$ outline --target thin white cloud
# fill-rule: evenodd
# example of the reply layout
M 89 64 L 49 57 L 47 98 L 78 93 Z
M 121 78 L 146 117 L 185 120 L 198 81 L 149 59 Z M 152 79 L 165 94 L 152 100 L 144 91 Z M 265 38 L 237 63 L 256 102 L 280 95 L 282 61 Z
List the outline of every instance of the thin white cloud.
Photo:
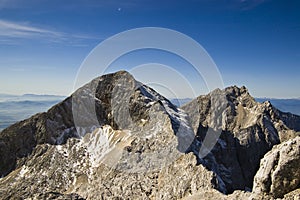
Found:
M 63 43 L 71 45 L 79 46 L 84 45 L 86 40 L 98 40 L 103 38 L 88 35 L 84 34 L 76 34 L 72 33 L 72 34 L 67 33 L 43 28 L 26 23 L 16 22 L 4 20 L 0 19 L 0 44 L 7 44 L 12 45 L 16 44 L 16 39 L 26 39 L 24 40 L 33 39 L 37 39 L 41 41 L 44 41 L 52 43 Z
M 35 37 L 40 36 L 40 37 L 44 36 L 51 37 L 62 37 L 63 35 L 62 33 L 49 30 L 36 27 L 22 23 L 17 23 L 0 19 L 0 37 L 19 38 L 24 38 Z

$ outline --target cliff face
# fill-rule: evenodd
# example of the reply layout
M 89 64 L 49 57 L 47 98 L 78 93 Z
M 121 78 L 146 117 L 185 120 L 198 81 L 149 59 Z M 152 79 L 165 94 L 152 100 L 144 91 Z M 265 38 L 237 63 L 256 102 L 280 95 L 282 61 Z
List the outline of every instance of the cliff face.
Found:
M 19 197 L 37 197 L 54 193 L 65 194 L 77 193 L 86 198 L 99 198 L 99 192 L 103 198 L 123 196 L 139 198 L 148 198 L 159 195 L 158 178 L 162 169 L 178 159 L 187 152 L 195 136 L 188 123 L 187 115 L 182 111 L 152 89 L 138 82 L 128 73 L 123 71 L 112 74 L 105 75 L 96 79 L 79 89 L 71 96 L 45 113 L 38 114 L 28 119 L 18 123 L 4 130 L 0 134 L 1 156 L 0 173 L 4 178 L 0 179 L 0 192 L 2 197 L 10 198 Z M 216 183 L 210 187 L 218 187 Z M 212 179 L 216 178 L 211 174 Z
M 250 96 L 246 88 L 231 87 L 224 90 L 217 90 L 205 96 L 201 96 L 179 109 L 152 89 L 135 80 L 129 73 L 122 71 L 116 73 L 104 75 L 93 80 L 79 89 L 69 97 L 46 112 L 38 114 L 28 119 L 12 125 L 0 133 L 0 196 L 5 199 L 25 198 L 42 199 L 48 198 L 57 199 L 169 199 L 193 198 L 201 195 L 205 198 L 244 198 L 254 195 L 259 199 L 268 198 L 275 194 L 270 190 L 258 190 L 264 183 L 263 175 L 257 175 L 255 187 L 256 194 L 238 191 L 228 196 L 221 193 L 230 193 L 237 189 L 251 190 L 254 176 L 259 167 L 259 161 L 274 145 L 295 138 L 299 129 L 298 116 L 280 112 L 268 103 L 259 104 Z M 294 185 L 280 193 L 281 196 L 295 189 Z M 299 167 L 296 162 L 291 168 Z
M 253 179 L 259 167 L 260 159 L 275 145 L 299 135 L 299 125 L 298 121 L 300 117 L 287 113 L 283 113 L 272 106 L 269 102 L 257 103 L 244 86 L 240 88 L 233 86 L 222 91 L 217 90 L 205 96 L 201 96 L 182 107 L 188 114 L 197 137 L 196 141 L 203 143 L 206 136 L 211 135 L 217 135 L 216 144 L 208 155 L 202 159 L 202 163 L 221 177 L 225 184 L 228 192 L 230 193 L 237 189 L 246 190 L 251 190 L 253 183 Z M 201 157 L 201 150 L 197 149 L 196 153 Z
M 275 146 L 271 151 L 267 153 L 261 161 L 259 169 L 255 177 L 253 190 L 257 193 L 268 193 L 277 198 L 283 198 L 285 194 L 297 189 L 297 187 L 299 191 L 300 179 L 300 142 L 300 136 L 295 138 L 287 141 Z

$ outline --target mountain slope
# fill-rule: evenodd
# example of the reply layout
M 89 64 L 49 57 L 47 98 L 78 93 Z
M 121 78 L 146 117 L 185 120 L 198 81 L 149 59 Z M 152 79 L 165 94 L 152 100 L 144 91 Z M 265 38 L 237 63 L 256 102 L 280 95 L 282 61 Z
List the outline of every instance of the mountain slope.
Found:
M 95 79 L 75 92 L 74 94 L 52 108 L 48 112 L 39 114 L 9 127 L 0 133 L 0 172 L 3 177 L 0 181 L 0 196 L 7 198 L 22 198 L 46 196 L 53 193 L 62 194 L 77 194 L 89 199 L 126 197 L 130 198 L 143 199 L 161 196 L 165 193 L 164 184 L 159 183 L 161 169 L 169 165 L 181 157 L 187 151 L 195 136 L 188 123 L 186 114 L 150 88 L 134 80 L 132 76 L 126 72 L 122 71 L 113 74 L 109 74 Z M 205 181 L 209 187 L 221 189 L 215 181 L 216 175 L 203 167 L 201 174 L 207 174 Z M 195 159 L 193 166 L 197 169 L 195 156 L 190 155 L 190 160 Z M 177 197 L 183 197 L 184 193 L 179 193 Z M 170 195 L 175 195 L 171 190 Z
M 204 142 L 205 135 L 216 135 L 216 143 L 211 152 L 201 162 L 210 169 L 216 172 L 226 184 L 227 191 L 230 193 L 237 189 L 246 190 L 251 190 L 254 176 L 259 167 L 260 160 L 274 145 L 299 135 L 300 127 L 300 117 L 289 113 L 283 113 L 272 106 L 269 102 L 257 103 L 244 86 L 240 88 L 233 86 L 222 91 L 216 90 L 207 95 L 201 96 L 182 107 L 189 115 L 192 125 L 197 136 L 196 141 Z M 201 152 L 197 147 L 195 153 L 201 157 Z M 217 137 L 219 133 L 221 137 Z
M 285 112 L 289 112 L 298 115 L 300 115 L 300 99 L 284 99 L 266 98 L 257 98 L 255 99 L 259 102 L 270 101 L 272 104 L 273 105 L 280 110 Z
M 245 88 L 230 87 L 222 91 L 216 90 L 205 96 L 201 96 L 179 109 L 168 100 L 150 88 L 137 81 L 127 72 L 122 71 L 98 77 L 80 88 L 69 97 L 47 111 L 12 125 L 0 133 L 0 197 L 6 199 L 30 198 L 37 199 L 51 198 L 56 199 L 179 199 L 204 194 L 206 199 L 215 198 L 249 198 L 254 196 L 258 199 L 270 199 L 268 194 L 255 194 L 248 192 L 236 191 L 227 197 L 224 193 L 230 193 L 237 189 L 248 190 L 252 188 L 253 178 L 259 167 L 259 161 L 275 144 L 295 138 L 299 129 L 299 116 L 280 112 L 267 102 L 262 104 L 255 102 Z

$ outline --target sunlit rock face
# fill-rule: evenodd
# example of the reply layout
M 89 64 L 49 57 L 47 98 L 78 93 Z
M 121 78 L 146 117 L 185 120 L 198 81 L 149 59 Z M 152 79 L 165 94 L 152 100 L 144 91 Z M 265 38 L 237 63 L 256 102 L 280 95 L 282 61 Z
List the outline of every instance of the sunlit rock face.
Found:
M 150 88 L 137 81 L 127 72 L 121 71 L 116 73 L 105 75 L 95 79 L 78 90 L 62 102 L 54 106 L 47 113 L 41 113 L 8 128 L 1 132 L 0 142 L 1 164 L 0 168 L 1 176 L 1 196 L 8 197 L 36 197 L 53 192 L 60 194 L 77 194 L 85 198 L 99 198 L 100 193 L 104 198 L 121 196 L 125 194 L 129 197 L 144 198 L 157 195 L 157 180 L 161 169 L 171 164 L 187 152 L 195 136 L 188 123 L 187 115 L 183 111 L 172 104 L 165 98 Z
M 218 135 L 215 145 L 210 153 L 200 161 L 204 165 L 219 175 L 226 185 L 227 192 L 230 193 L 237 189 L 251 191 L 253 184 L 253 179 L 259 167 L 260 159 L 275 145 L 295 137 L 299 134 L 299 123 L 300 117 L 289 113 L 284 113 L 276 109 L 268 102 L 260 103 L 256 102 L 245 87 L 238 87 L 234 86 L 221 90 L 216 90 L 207 95 L 200 96 L 182 107 L 189 116 L 193 128 L 197 136 L 197 141 L 203 143 L 205 138 L 209 135 Z
M 299 191 L 300 177 L 300 137 L 298 137 L 291 139 L 273 147 L 273 149 L 267 153 L 261 161 L 259 169 L 255 176 L 253 189 L 255 193 L 263 193 L 270 194 L 276 198 L 282 198 L 286 195 L 294 190 L 298 189 L 298 193 Z M 299 199 L 299 193 L 298 194 Z
M 280 112 L 267 102 L 259 104 L 250 96 L 246 88 L 231 87 L 224 90 L 216 90 L 205 96 L 201 96 L 181 108 L 176 107 L 168 100 L 152 89 L 135 80 L 128 72 L 121 71 L 99 77 L 75 91 L 72 95 L 46 112 L 37 114 L 28 119 L 12 125 L 0 133 L 0 193 L 0 197 L 4 199 L 151 199 L 172 199 L 191 198 L 216 199 L 245 198 L 270 199 L 274 193 L 255 189 L 256 193 L 237 191 L 228 196 L 224 195 L 238 189 L 251 190 L 254 176 L 258 169 L 260 159 L 276 144 L 291 140 L 297 136 L 299 117 L 294 115 Z M 280 195 L 290 192 L 299 193 L 289 186 Z M 264 179 L 257 175 L 259 181 Z M 260 188 L 259 183 L 254 188 Z

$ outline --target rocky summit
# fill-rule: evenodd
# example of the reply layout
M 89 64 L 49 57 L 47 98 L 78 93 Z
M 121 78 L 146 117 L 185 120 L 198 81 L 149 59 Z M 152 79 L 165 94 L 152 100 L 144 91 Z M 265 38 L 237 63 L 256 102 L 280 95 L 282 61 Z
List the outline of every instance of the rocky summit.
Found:
M 28 119 L 17 123 L 3 130 L 0 134 L 0 199 L 273 199 L 277 198 L 296 199 L 300 197 L 300 166 L 299 162 L 300 142 L 300 116 L 279 111 L 268 102 L 258 103 L 250 95 L 246 88 L 233 86 L 222 90 L 217 89 L 209 94 L 197 98 L 179 108 L 174 105 L 167 99 L 151 88 L 135 80 L 128 72 L 120 71 L 115 73 L 104 75 L 93 80 L 77 90 L 69 97 L 46 112 L 37 114 Z
M 250 95 L 247 89 L 244 87 L 239 88 L 235 86 L 222 90 L 216 90 L 207 95 L 198 97 L 182 107 L 189 115 L 192 126 L 197 136 L 196 141 L 204 142 L 208 135 L 218 135 L 214 141 L 214 145 L 208 155 L 202 159 L 201 163 L 220 176 L 226 187 L 226 192 L 231 193 L 235 190 L 240 190 L 251 191 L 253 184 L 253 179 L 259 167 L 261 158 L 275 145 L 285 141 L 299 136 L 300 126 L 299 116 L 288 113 L 283 113 L 272 106 L 270 102 L 258 103 Z M 203 143 L 209 145 L 210 141 Z M 202 152 L 197 150 L 198 155 Z

